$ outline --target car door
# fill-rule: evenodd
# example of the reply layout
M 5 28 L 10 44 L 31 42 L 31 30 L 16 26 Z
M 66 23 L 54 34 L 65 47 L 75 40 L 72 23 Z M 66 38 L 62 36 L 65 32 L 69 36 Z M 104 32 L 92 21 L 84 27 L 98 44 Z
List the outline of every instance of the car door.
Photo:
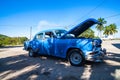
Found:
M 55 41 L 55 55 L 59 57 L 64 58 L 66 57 L 66 53 L 67 49 L 68 48 L 70 43 L 70 39 L 64 39 L 56 38 Z
M 51 55 L 55 56 L 54 53 L 54 39 L 53 32 L 51 31 L 47 32 L 44 33 L 43 46 L 43 53 L 46 55 Z
M 36 35 L 33 42 L 33 47 L 35 51 L 36 52 L 40 54 L 43 54 L 43 42 L 42 44 L 43 40 L 43 33 L 40 33 L 36 34 Z

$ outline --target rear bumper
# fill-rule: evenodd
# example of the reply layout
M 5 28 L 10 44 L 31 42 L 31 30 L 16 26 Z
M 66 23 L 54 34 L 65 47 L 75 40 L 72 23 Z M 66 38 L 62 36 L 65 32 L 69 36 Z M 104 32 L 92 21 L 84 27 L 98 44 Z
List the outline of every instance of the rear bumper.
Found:
M 106 54 L 106 49 L 102 49 L 102 50 L 95 52 L 89 52 L 87 56 L 86 54 L 86 58 L 85 56 L 86 60 L 96 62 L 102 62 L 104 58 L 104 57 Z

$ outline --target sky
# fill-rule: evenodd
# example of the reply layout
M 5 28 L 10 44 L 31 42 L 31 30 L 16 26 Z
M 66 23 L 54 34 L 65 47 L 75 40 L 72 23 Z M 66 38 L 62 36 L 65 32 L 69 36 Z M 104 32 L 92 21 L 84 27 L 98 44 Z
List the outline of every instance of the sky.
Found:
M 25 36 L 29 38 L 30 34 L 30 27 L 32 27 L 32 36 L 34 36 L 37 32 L 48 29 L 57 28 L 65 28 L 70 29 L 81 22 L 89 18 L 93 18 L 97 19 L 101 17 L 103 18 L 107 21 L 107 25 L 106 23 L 105 26 L 110 24 L 115 23 L 117 27 L 119 33 L 115 34 L 115 37 L 120 37 L 120 0 L 0 0 L 0 34 L 2 34 L 13 37 L 20 37 Z M 96 33 L 97 35 L 97 31 L 93 28 Z

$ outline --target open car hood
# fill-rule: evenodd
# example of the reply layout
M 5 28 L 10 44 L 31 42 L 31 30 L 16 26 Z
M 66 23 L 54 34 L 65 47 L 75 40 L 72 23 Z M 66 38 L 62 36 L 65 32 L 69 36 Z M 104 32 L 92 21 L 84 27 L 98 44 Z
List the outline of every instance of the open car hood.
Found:
M 74 34 L 76 38 L 78 36 L 85 31 L 90 27 L 95 24 L 100 24 L 98 20 L 91 18 L 89 19 L 88 19 L 79 24 L 64 34 L 61 38 L 63 38 L 68 34 Z

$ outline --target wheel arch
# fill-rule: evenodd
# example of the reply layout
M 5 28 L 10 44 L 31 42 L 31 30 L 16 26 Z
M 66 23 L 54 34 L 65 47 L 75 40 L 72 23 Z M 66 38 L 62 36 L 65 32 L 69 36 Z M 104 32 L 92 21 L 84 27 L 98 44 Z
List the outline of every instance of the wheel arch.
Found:
M 28 51 L 33 48 L 29 47 L 27 49 Z
M 80 51 L 82 53 L 80 53 L 83 57 L 83 53 L 81 49 L 72 47 L 68 49 L 66 53 L 67 53 L 66 58 L 68 57 L 70 51 L 75 49 Z

